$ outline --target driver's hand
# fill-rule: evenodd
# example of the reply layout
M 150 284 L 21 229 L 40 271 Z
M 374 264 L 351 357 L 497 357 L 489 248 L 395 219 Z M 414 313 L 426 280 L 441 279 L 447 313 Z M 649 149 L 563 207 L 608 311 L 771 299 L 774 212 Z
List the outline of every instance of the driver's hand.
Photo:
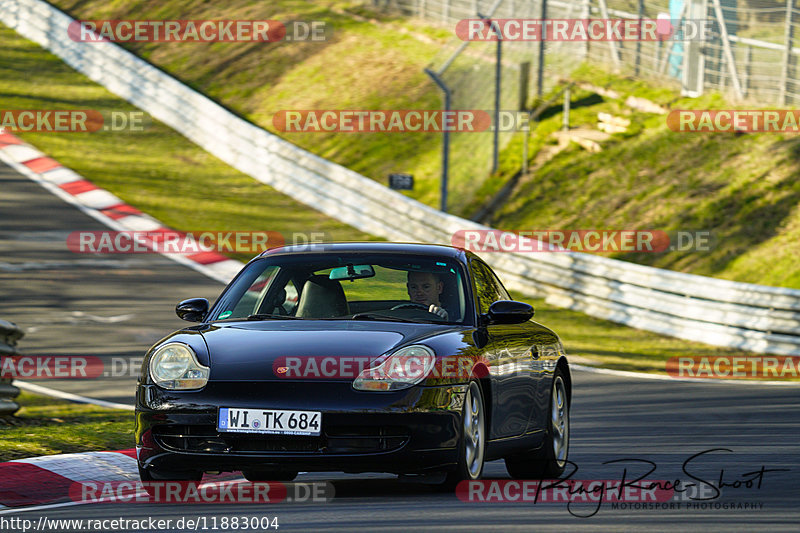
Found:
M 428 310 L 431 313 L 435 314 L 439 316 L 443 319 L 445 320 L 449 320 L 448 312 L 444 309 L 435 305 L 436 304 L 431 304 Z

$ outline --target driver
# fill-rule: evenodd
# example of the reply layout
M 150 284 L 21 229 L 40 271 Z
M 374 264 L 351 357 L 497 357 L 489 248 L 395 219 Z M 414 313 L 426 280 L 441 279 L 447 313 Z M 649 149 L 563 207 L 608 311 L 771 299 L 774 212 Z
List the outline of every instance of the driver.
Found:
M 437 315 L 445 320 L 449 319 L 447 311 L 443 309 L 439 300 L 439 296 L 443 292 L 444 284 L 436 273 L 428 272 L 422 272 L 413 271 L 408 272 L 407 289 L 410 300 L 414 303 L 427 306 L 429 312 Z

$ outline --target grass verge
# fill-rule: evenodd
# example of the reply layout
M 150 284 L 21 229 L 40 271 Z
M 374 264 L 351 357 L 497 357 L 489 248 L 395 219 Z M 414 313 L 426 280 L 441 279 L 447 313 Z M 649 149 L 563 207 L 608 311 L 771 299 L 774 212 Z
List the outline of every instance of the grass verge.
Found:
M 0 429 L 3 437 L 0 441 L 0 462 L 36 456 L 69 453 L 129 449 L 134 447 L 133 433 L 134 417 L 133 412 L 100 407 L 92 405 L 75 403 L 22 391 L 17 400 L 22 407 L 14 417 L 0 418 Z

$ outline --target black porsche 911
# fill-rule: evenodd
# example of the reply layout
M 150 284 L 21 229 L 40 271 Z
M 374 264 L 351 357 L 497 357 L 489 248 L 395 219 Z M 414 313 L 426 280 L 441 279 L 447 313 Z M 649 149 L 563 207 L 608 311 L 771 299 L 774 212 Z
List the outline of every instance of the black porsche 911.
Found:
M 446 485 L 481 477 L 485 461 L 503 459 L 514 478 L 553 477 L 563 473 L 568 454 L 571 375 L 561 341 L 553 331 L 531 320 L 533 307 L 513 300 L 492 270 L 472 252 L 445 246 L 383 243 L 339 243 L 271 249 L 245 265 L 212 306 L 204 298 L 182 301 L 175 310 L 182 319 L 198 323 L 167 336 L 149 350 L 144 361 L 136 399 L 136 447 L 141 480 L 200 480 L 204 472 L 239 471 L 250 481 L 289 481 L 302 471 L 385 472 L 421 476 Z

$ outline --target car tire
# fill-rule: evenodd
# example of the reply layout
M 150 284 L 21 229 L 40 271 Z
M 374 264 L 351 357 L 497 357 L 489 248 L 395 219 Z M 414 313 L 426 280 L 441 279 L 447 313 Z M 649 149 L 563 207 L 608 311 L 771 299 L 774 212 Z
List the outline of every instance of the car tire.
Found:
M 511 477 L 517 479 L 534 479 L 557 478 L 564 472 L 567 462 L 569 447 L 569 399 L 564 374 L 561 369 L 557 368 L 554 374 L 550 393 L 549 414 L 546 434 L 541 447 L 519 454 L 512 455 L 505 458 L 506 468 Z
M 243 470 L 242 473 L 247 480 L 251 482 L 263 482 L 272 481 L 287 482 L 292 481 L 298 476 L 298 471 L 269 470 Z
M 444 481 L 438 488 L 442 490 L 452 491 L 462 480 L 477 480 L 482 476 L 484 465 L 487 436 L 486 421 L 486 410 L 482 391 L 478 382 L 474 380 L 469 383 L 465 396 L 461 421 L 462 428 L 458 443 L 458 459 L 456 467 L 448 471 Z

